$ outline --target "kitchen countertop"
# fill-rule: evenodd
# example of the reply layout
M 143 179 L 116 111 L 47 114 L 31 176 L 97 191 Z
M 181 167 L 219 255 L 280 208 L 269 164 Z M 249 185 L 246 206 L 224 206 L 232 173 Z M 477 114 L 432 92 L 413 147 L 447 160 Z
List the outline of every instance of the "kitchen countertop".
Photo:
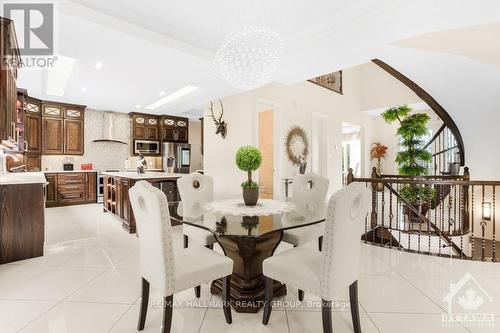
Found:
M 4 175 L 0 175 L 0 185 L 6 185 L 29 184 L 45 184 L 46 180 L 44 172 L 21 172 L 17 173 L 9 173 Z
M 99 172 L 96 170 L 47 170 L 42 172 L 46 173 L 84 173 Z
M 186 175 L 186 174 L 177 173 L 157 172 L 147 172 L 143 174 L 139 174 L 136 172 L 104 172 L 101 174 L 116 177 L 127 178 L 136 180 L 155 179 L 176 179 Z

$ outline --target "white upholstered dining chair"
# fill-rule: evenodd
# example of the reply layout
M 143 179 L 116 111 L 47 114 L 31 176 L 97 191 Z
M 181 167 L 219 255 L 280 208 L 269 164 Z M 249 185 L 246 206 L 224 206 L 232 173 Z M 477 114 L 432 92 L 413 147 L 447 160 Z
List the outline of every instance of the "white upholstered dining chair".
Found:
M 329 180 L 315 173 L 307 173 L 303 175 L 300 174 L 293 177 L 291 202 L 295 204 L 298 210 L 312 211 L 317 207 L 325 203 L 329 184 Z M 322 248 L 324 224 L 322 223 L 316 225 L 284 231 L 282 241 L 291 244 L 295 247 L 297 247 L 316 239 L 318 240 L 318 247 L 321 252 Z M 301 302 L 304 297 L 303 291 L 299 289 L 298 292 L 298 297 Z
M 349 299 L 354 333 L 361 333 L 358 299 L 358 268 L 360 253 L 360 238 L 364 231 L 364 225 L 370 203 L 370 193 L 365 184 L 353 183 L 332 195 L 329 201 L 327 218 L 325 224 L 324 247 L 322 252 L 316 251 L 303 247 L 294 248 L 281 253 L 267 259 L 263 263 L 263 273 L 266 278 L 266 293 L 263 320 L 263 324 L 267 325 L 271 314 L 272 304 L 273 280 L 280 281 L 288 287 L 294 287 L 309 292 L 322 298 L 322 309 L 323 333 L 332 333 L 332 301 L 345 301 Z
M 203 204 L 213 201 L 213 178 L 206 175 L 203 175 L 197 172 L 193 172 L 178 179 L 177 184 L 181 200 L 181 208 L 179 213 L 186 217 L 197 217 L 203 214 Z M 184 248 L 189 247 L 189 239 L 194 240 L 200 244 L 212 250 L 213 246 L 216 241 L 215 236 L 206 230 L 188 225 L 183 225 L 183 240 Z M 201 293 L 201 286 L 195 286 L 195 294 L 198 299 Z
M 216 279 L 222 278 L 223 294 L 223 309 L 227 324 L 232 322 L 229 301 L 229 281 L 233 268 L 233 260 L 201 246 L 194 246 L 174 252 L 173 248 L 170 216 L 166 195 L 146 181 L 139 181 L 129 191 L 130 200 L 134 215 L 139 236 L 140 266 L 140 273 L 142 280 L 142 296 L 137 330 L 144 330 L 149 299 L 150 284 L 163 295 L 163 311 L 162 332 L 170 332 L 173 307 L 173 294 Z

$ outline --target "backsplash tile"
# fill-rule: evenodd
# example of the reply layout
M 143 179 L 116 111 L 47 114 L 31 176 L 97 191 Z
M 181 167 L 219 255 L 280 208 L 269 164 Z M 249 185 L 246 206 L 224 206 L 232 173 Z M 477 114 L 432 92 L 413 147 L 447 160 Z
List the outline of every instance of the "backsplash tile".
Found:
M 137 158 L 131 155 L 130 139 L 131 125 L 129 115 L 122 113 L 116 113 L 116 126 L 122 134 L 122 138 L 129 144 L 125 145 L 116 143 L 108 143 L 104 142 L 96 143 L 92 141 L 101 138 L 103 127 L 103 111 L 99 111 L 90 109 L 86 109 L 85 114 L 85 152 L 83 156 L 73 156 L 75 169 L 80 169 L 80 165 L 86 163 L 92 163 L 95 170 L 104 170 L 115 169 L 124 170 L 126 157 L 130 159 L 130 165 L 133 170 L 135 167 Z M 42 155 L 42 170 L 62 170 L 63 166 L 63 162 L 66 155 Z M 148 168 L 161 169 L 161 157 L 147 157 Z

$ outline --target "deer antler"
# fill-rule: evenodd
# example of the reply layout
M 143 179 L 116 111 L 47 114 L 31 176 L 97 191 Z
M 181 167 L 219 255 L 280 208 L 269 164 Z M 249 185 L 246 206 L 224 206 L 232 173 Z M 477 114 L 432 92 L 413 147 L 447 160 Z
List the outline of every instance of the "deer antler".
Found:
M 220 122 L 215 118 L 213 110 L 213 103 L 211 100 L 210 105 L 211 117 L 217 125 Z
M 221 113 L 219 118 L 219 122 L 223 121 L 222 120 L 223 114 L 224 113 L 223 104 L 220 98 L 219 100 L 221 107 Z

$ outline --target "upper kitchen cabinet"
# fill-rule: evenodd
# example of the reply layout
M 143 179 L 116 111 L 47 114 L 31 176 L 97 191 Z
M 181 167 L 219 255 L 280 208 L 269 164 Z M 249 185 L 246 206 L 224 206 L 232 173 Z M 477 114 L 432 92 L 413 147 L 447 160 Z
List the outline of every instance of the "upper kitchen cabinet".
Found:
M 68 119 L 64 119 L 64 154 L 75 155 L 83 155 L 84 151 L 84 124 L 82 120 Z
M 159 140 L 159 119 L 157 116 L 153 116 L 145 114 L 135 113 L 130 114 L 132 121 L 132 139 L 155 140 Z
M 60 105 L 53 104 L 49 102 L 43 102 L 42 107 L 42 115 L 46 117 L 64 118 L 63 117 L 63 107 Z
M 147 137 L 148 140 L 159 140 L 158 129 L 158 124 L 159 120 L 158 117 L 156 117 L 148 116 L 147 118 L 146 116 L 147 125 L 146 129 Z
M 133 139 L 145 139 L 146 137 L 146 117 L 142 115 L 133 115 L 132 118 L 132 135 Z
M 59 103 L 53 102 L 41 101 L 42 119 L 42 154 L 55 154 L 80 155 L 84 155 L 84 114 L 85 106 Z M 28 105 L 27 112 L 28 113 Z
M 41 111 L 41 102 L 38 100 L 28 97 L 27 97 L 25 101 L 24 129 L 25 131 L 25 152 L 32 153 L 41 153 L 42 149 L 42 139 L 41 134 L 42 134 Z
M 42 117 L 42 154 L 63 154 L 64 150 L 64 138 L 63 119 L 58 118 Z
M 169 142 L 188 142 L 189 120 L 188 118 L 165 115 L 161 117 L 161 140 Z
M 16 87 L 17 71 L 20 60 L 15 31 L 13 22 L 9 19 L 0 17 L 0 59 L 2 59 L 2 66 L 0 66 L 0 140 L 11 138 L 16 139 L 16 126 L 18 121 L 17 116 L 17 91 Z M 4 61 L 4 59 L 11 59 L 11 61 Z

